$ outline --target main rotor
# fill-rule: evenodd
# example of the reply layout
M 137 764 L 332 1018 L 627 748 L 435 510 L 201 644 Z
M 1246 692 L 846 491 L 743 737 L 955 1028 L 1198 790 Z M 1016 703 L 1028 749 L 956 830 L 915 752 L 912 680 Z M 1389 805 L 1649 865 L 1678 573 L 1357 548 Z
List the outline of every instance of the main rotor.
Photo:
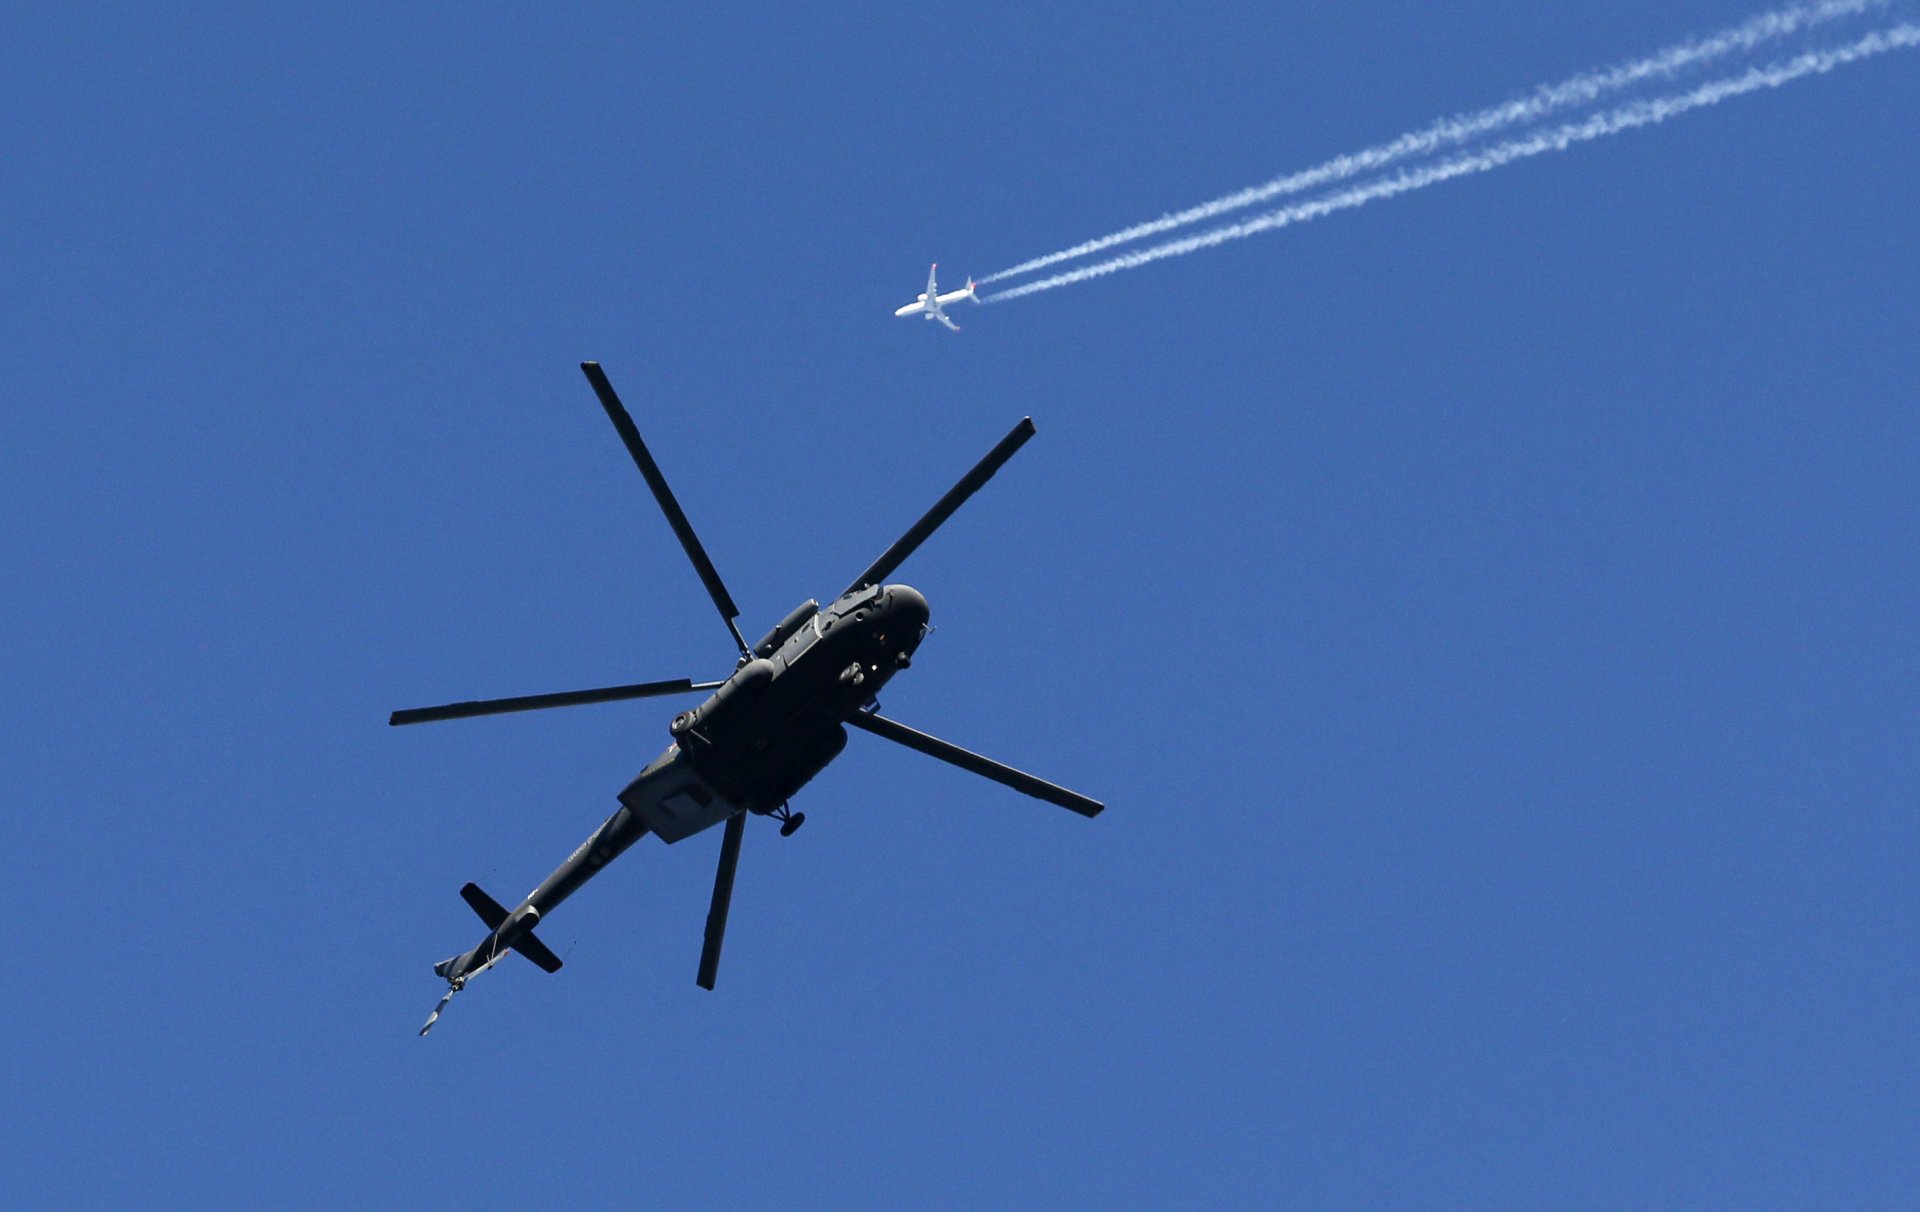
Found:
M 887 585 L 887 579 L 1036 433 L 1026 417 L 823 609 L 812 600 L 791 612 L 756 645 L 749 646 L 737 623 L 738 607 L 628 412 L 597 361 L 580 367 L 687 556 L 737 648 L 738 662 L 725 680 L 696 683 L 684 678 L 506 698 L 464 701 L 391 713 L 389 724 L 399 725 L 707 691 L 715 692 L 702 705 L 677 715 L 670 730 L 675 743 L 619 796 L 624 807 L 511 913 L 471 884 L 461 894 L 494 932 L 479 947 L 435 966 L 454 992 L 508 951 L 519 951 L 550 972 L 561 962 L 533 937 L 532 926 L 605 864 L 650 830 L 669 843 L 724 821 L 720 856 L 697 980 L 703 988 L 713 989 L 747 813 L 775 816 L 788 836 L 805 818 L 788 807 L 787 798 L 840 752 L 850 725 L 1089 818 L 1103 810 L 1101 803 L 880 715 L 874 691 L 907 663 L 927 625 L 926 599 L 906 585 Z

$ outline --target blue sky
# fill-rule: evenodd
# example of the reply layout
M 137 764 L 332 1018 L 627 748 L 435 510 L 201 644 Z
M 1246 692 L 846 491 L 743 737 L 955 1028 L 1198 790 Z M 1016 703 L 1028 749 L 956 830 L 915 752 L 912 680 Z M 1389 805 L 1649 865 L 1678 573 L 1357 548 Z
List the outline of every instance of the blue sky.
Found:
M 0 58 L 0 361 L 0 610 L 12 961 L 0 1001 L 0 1191 L 9 1207 L 211 1206 L 1446 1207 L 1901 1206 L 1915 1187 L 1916 822 L 1920 251 L 1915 246 L 1917 58 L 1897 54 L 1649 129 L 1114 278 L 960 314 L 963 335 L 891 318 L 926 269 L 981 274 L 1751 15 L 1752 2 L 1533 7 L 1361 0 L 1337 6 L 889 6 L 690 12 L 214 8 L 161 18 L 110 7 L 17 13 Z M 743 609 L 747 632 L 843 585 L 1022 414 L 1040 434 L 900 575 L 929 596 L 938 630 L 884 699 L 891 715 L 1108 801 L 1090 822 L 863 736 L 805 792 L 802 833 L 749 830 L 718 992 L 692 984 L 718 837 L 643 843 L 542 927 L 565 972 L 509 964 L 476 983 L 426 1042 L 413 1033 L 439 992 L 429 966 L 477 936 L 456 889 L 471 878 L 511 901 L 567 854 L 665 741 L 672 700 L 388 730 L 396 706 L 727 671 L 731 645 L 575 365 L 605 363 Z

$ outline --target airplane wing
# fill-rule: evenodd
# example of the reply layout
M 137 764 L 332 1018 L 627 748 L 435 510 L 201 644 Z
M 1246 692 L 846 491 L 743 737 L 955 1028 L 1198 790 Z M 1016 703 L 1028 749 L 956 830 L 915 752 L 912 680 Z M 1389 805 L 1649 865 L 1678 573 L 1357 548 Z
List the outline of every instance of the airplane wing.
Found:
M 936 311 L 933 316 L 949 329 L 956 332 L 960 331 L 960 327 L 942 312 Z
M 930 267 L 929 277 L 926 292 L 926 300 L 930 303 L 935 301 L 938 293 L 936 284 L 937 262 Z

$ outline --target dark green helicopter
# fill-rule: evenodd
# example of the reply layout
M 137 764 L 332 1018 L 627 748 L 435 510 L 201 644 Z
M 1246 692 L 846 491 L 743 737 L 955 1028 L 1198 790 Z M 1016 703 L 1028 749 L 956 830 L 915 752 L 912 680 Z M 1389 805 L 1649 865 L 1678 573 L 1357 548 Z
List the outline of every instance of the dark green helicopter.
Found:
M 597 362 L 581 366 L 740 649 L 737 667 L 724 681 L 697 683 L 683 679 L 395 711 L 388 722 L 397 725 L 711 690 L 702 704 L 672 718 L 670 746 L 617 796 L 622 806 L 511 912 L 471 882 L 460 893 L 490 931 L 475 947 L 434 966 L 449 987 L 420 1032 L 424 1036 L 465 982 L 515 951 L 549 973 L 562 963 L 532 932 L 542 919 L 602 868 L 650 831 L 670 844 L 724 822 L 720 857 L 697 977 L 700 987 L 713 989 L 747 814 L 771 816 L 789 837 L 806 819 L 789 808 L 791 797 L 845 748 L 849 724 L 1090 818 L 1102 812 L 1103 804 L 881 716 L 875 695 L 910 659 L 929 629 L 930 608 L 921 592 L 885 579 L 1034 435 L 1032 420 L 1024 418 L 963 478 L 825 608 L 811 599 L 793 610 L 750 649 L 735 621 L 740 613 L 625 408 Z

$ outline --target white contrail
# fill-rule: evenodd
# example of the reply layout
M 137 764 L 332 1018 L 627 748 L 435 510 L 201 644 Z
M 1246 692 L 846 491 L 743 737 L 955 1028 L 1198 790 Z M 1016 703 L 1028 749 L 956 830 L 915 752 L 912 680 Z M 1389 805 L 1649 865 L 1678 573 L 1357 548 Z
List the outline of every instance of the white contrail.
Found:
M 1575 106 L 1586 105 L 1655 77 L 1670 77 L 1686 69 L 1735 53 L 1746 52 L 1804 29 L 1886 6 L 1889 0 L 1828 0 L 1761 15 L 1720 33 L 1683 42 L 1634 62 L 1585 72 L 1560 83 L 1539 88 L 1530 96 L 1466 115 L 1441 119 L 1427 128 L 1359 152 L 1338 156 L 1320 165 L 1022 263 L 977 280 L 982 284 L 1003 280 L 1237 210 L 1459 144 Z
M 1865 36 L 1850 45 L 1806 54 L 1709 83 L 1685 93 L 1625 105 L 1584 120 L 1419 169 L 1413 169 L 1208 232 L 1133 252 L 988 296 L 982 302 L 998 302 L 1102 276 L 1360 206 L 1458 177 L 1484 172 L 1527 157 L 1668 120 L 1683 113 L 1755 91 L 1776 88 L 1807 75 L 1828 72 L 1855 61 L 1894 50 L 1920 46 L 1920 25 L 1904 24 Z

